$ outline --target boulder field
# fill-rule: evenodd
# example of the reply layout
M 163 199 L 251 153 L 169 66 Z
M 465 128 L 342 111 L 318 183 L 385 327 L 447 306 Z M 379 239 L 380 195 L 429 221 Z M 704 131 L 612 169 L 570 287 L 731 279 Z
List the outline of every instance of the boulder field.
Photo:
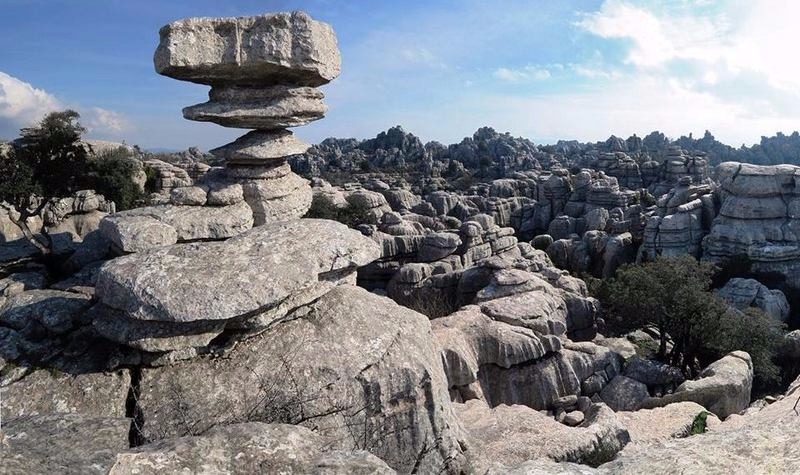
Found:
M 34 264 L 0 278 L 0 385 L 1 395 L 0 470 L 4 473 L 554 473 L 797 472 L 800 462 L 789 448 L 798 437 L 793 409 L 797 383 L 784 396 L 751 406 L 753 364 L 747 352 L 731 352 L 688 381 L 676 369 L 639 356 L 633 341 L 653 338 L 644 331 L 618 338 L 603 338 L 599 304 L 574 272 L 591 271 L 608 276 L 619 264 L 648 253 L 689 253 L 712 260 L 746 250 L 758 266 L 780 262 L 776 272 L 794 273 L 792 228 L 795 168 L 722 165 L 719 189 L 702 157 L 671 148 L 661 162 L 638 164 L 619 149 L 593 157 L 596 170 L 555 168 L 479 186 L 473 196 L 434 190 L 425 197 L 376 181 L 337 188 L 321 180 L 309 181 L 292 172 L 288 159 L 308 149 L 288 129 L 322 118 L 326 109 L 319 88 L 339 75 L 341 61 L 333 28 L 299 12 L 232 18 L 181 19 L 162 28 L 154 62 L 158 73 L 211 87 L 208 102 L 183 109 L 185 118 L 253 130 L 212 152 L 224 163 L 191 176 L 162 166 L 163 203 L 118 213 L 89 192 L 72 198 L 54 222 L 100 220 L 75 246 L 68 277 L 52 283 Z M 743 279 L 731 281 L 718 292 L 736 308 L 758 307 L 785 321 L 789 306 L 782 292 Z M 303 218 L 314 197 L 324 196 L 337 206 L 357 206 L 377 222 L 354 229 L 333 220 Z M 372 144 L 414 150 L 417 144 L 395 131 Z M 707 434 L 690 435 L 698 419 L 706 421 Z M 660 197 L 652 206 L 643 203 L 651 191 Z M 476 139 L 496 140 L 487 129 Z M 770 210 L 766 219 L 754 210 Z

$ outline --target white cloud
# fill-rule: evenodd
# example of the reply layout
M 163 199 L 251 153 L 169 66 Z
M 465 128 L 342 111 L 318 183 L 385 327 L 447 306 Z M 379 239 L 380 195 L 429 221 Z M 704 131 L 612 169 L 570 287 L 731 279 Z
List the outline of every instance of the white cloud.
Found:
M 119 135 L 131 129 L 130 123 L 125 116 L 115 111 L 96 107 L 92 107 L 82 112 L 82 122 L 86 127 L 90 134 L 94 133 L 108 135 Z
M 41 89 L 36 88 L 28 83 L 0 71 L 0 118 L 11 127 L 19 128 L 34 124 L 49 112 L 63 108 L 63 104 L 54 96 Z
M 45 115 L 50 112 L 70 108 L 77 110 L 81 115 L 81 123 L 86 126 L 90 135 L 117 137 L 132 129 L 130 123 L 125 116 L 115 111 L 98 107 L 91 107 L 85 108 L 78 105 L 66 104 L 53 95 L 26 82 L 0 71 L 0 137 L 11 138 L 17 135 L 20 128 L 27 127 L 35 124 Z
M 674 126 L 666 120 L 673 120 L 689 129 L 701 118 L 709 129 L 733 143 L 750 140 L 782 130 L 789 131 L 797 129 L 800 122 L 800 62 L 793 61 L 793 47 L 800 42 L 800 31 L 795 24 L 800 14 L 800 3 L 775 0 L 725 0 L 714 3 L 691 1 L 676 3 L 606 0 L 597 12 L 584 15 L 577 26 L 600 38 L 627 40 L 622 46 L 625 72 L 615 80 L 631 84 L 645 83 L 663 88 L 659 93 L 672 99 L 651 113 L 663 119 L 661 128 Z M 682 104 L 684 115 L 671 115 L 663 111 L 674 111 L 675 104 Z M 650 122 L 651 116 L 643 116 L 638 121 L 643 124 Z M 602 70 L 613 70 L 614 66 L 607 61 Z M 649 91 L 633 89 L 646 96 Z
M 495 69 L 492 73 L 493 77 L 502 81 L 511 82 L 520 82 L 534 80 L 538 81 L 550 79 L 552 75 L 548 67 L 529 65 L 522 68 L 516 69 L 507 68 L 503 67 Z

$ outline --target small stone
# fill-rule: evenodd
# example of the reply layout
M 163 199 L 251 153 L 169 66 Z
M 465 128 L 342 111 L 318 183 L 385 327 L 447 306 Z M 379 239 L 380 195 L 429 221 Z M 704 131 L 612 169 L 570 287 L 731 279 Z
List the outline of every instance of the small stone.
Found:
M 569 426 L 575 427 L 579 425 L 584 422 L 585 417 L 583 412 L 579 411 L 572 411 L 566 414 L 565 414 L 561 422 Z
M 207 194 L 206 190 L 198 186 L 191 186 L 187 187 L 183 187 L 173 188 L 170 193 L 170 202 L 175 205 L 201 206 L 205 204 L 207 199 Z

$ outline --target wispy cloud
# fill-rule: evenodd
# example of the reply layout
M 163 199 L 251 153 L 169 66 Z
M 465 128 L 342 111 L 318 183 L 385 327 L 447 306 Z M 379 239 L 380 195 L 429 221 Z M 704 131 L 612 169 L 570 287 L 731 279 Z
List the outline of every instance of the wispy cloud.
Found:
M 120 137 L 132 129 L 130 121 L 121 113 L 111 110 L 98 107 L 84 107 L 80 105 L 68 104 L 43 89 L 37 88 L 29 83 L 0 71 L 0 137 L 11 138 L 17 135 L 20 128 L 31 126 L 43 118 L 47 113 L 68 108 L 76 109 L 81 115 L 81 121 L 87 128 L 90 134 L 108 137 Z
M 550 71 L 547 67 L 529 65 L 522 68 L 515 69 L 502 67 L 494 70 L 492 76 L 497 79 L 508 82 L 517 82 L 534 80 L 539 81 L 550 79 L 552 75 Z

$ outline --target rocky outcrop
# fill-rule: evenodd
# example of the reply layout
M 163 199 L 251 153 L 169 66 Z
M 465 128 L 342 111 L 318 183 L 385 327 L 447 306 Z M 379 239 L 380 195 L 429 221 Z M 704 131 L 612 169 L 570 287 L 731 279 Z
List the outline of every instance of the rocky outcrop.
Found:
M 146 474 L 175 473 L 254 473 L 258 472 L 305 473 L 321 474 L 326 473 L 363 473 L 386 474 L 396 473 L 382 461 L 368 452 L 362 451 L 349 452 L 344 451 L 329 453 L 324 450 L 327 441 L 307 428 L 290 425 L 252 422 L 215 427 L 201 435 L 184 437 L 147 445 L 117 454 L 109 473 L 122 475 L 131 473 Z
M 298 220 L 262 226 L 223 242 L 175 245 L 113 259 L 101 268 L 96 283 L 96 292 L 100 303 L 94 314 L 94 327 L 106 338 L 147 351 L 167 351 L 205 346 L 227 327 L 252 330 L 264 328 L 281 319 L 291 310 L 307 303 L 323 294 L 339 283 L 354 281 L 357 267 L 378 258 L 378 248 L 371 240 L 339 223 L 319 220 Z
M 288 314 L 284 321 L 273 325 L 260 335 L 241 342 L 221 359 L 207 356 L 166 367 L 144 370 L 142 374 L 140 404 L 144 419 L 143 433 L 154 438 L 202 431 L 214 425 L 248 421 L 287 422 L 315 428 L 315 432 L 336 441 L 334 447 L 366 449 L 380 457 L 396 470 L 409 472 L 416 463 L 421 471 L 455 469 L 460 463 L 459 432 L 446 390 L 447 382 L 431 338 L 428 318 L 356 287 L 340 286 L 311 303 Z
M 3 420 L 3 447 L 0 451 L 0 464 L 4 473 L 13 474 L 55 473 L 70 474 L 106 474 L 114 461 L 115 454 L 128 448 L 128 434 L 131 423 L 130 419 L 120 418 L 88 416 L 76 414 L 42 414 L 8 419 Z
M 493 464 L 497 470 L 502 466 L 506 469 L 530 459 L 545 459 L 556 461 L 600 464 L 609 460 L 627 444 L 630 439 L 628 432 L 610 409 L 599 403 L 587 408 L 587 419 L 577 427 L 569 427 L 526 406 L 511 406 L 501 405 L 494 408 L 487 407 L 480 401 L 473 400 L 466 403 L 456 405 L 459 417 L 463 422 L 475 454 L 472 467 L 473 473 L 485 473 Z
M 723 420 L 732 414 L 737 414 L 745 410 L 749 406 L 753 377 L 753 368 L 751 358 L 745 351 L 735 351 L 710 365 L 702 371 L 697 380 L 688 380 L 680 385 L 673 394 L 667 394 L 659 398 L 651 398 L 645 401 L 643 406 L 647 408 L 659 407 L 676 402 L 685 401 L 692 401 L 698 403 Z
M 718 290 L 718 295 L 724 299 L 730 305 L 740 310 L 752 307 L 758 308 L 774 319 L 784 322 L 788 321 L 790 308 L 784 293 L 777 289 L 770 289 L 765 286 L 754 279 L 734 278 L 726 283 L 723 287 Z
M 800 203 L 800 189 L 796 178 L 800 173 L 800 168 L 790 165 L 761 166 L 732 162 L 727 162 L 718 166 L 716 170 L 721 190 L 719 195 L 721 206 L 708 235 L 703 240 L 704 258 L 714 262 L 719 262 L 733 257 L 744 256 L 751 261 L 751 271 L 778 273 L 786 279 L 786 286 L 800 289 L 800 247 L 798 243 L 796 210 Z

